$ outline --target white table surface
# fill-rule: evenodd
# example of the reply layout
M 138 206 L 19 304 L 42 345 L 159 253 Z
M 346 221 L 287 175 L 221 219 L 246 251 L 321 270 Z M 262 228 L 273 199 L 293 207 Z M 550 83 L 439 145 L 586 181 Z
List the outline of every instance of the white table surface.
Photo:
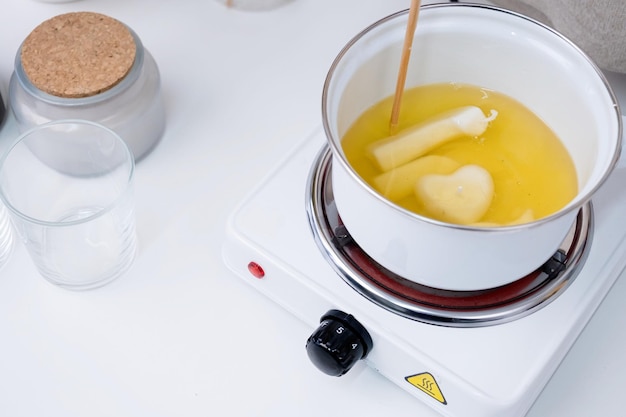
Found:
M 409 6 L 409 0 L 299 0 L 271 12 L 244 12 L 227 9 L 215 0 L 84 0 L 72 3 L 53 4 L 24 0 L 2 0 L 0 15 L 0 88 L 4 99 L 17 47 L 33 28 L 46 19 L 63 12 L 88 10 L 105 13 L 126 23 L 136 31 L 160 67 L 168 115 L 165 135 L 155 150 L 137 164 L 136 177 L 139 254 L 129 273 L 105 287 L 87 292 L 71 292 L 53 286 L 40 278 L 20 243 L 0 274 L 0 416 L 126 417 L 193 416 L 295 416 L 386 415 L 436 417 L 432 410 L 365 366 L 358 367 L 342 378 L 327 377 L 315 369 L 306 356 L 304 344 L 311 330 L 234 276 L 224 265 L 220 256 L 227 218 L 237 204 L 283 155 L 283 150 L 320 124 L 321 88 L 327 70 L 340 48 L 356 33 L 379 18 Z M 625 416 L 622 388 L 626 385 L 626 279 L 619 280 L 532 409 L 528 417 Z M 0 132 L 0 149 L 15 137 L 15 129 L 10 119 Z

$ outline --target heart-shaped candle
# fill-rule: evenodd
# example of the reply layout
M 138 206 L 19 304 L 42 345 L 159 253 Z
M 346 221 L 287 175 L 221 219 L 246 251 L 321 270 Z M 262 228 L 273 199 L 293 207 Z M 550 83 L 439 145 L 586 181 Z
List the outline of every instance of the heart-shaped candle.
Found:
M 477 222 L 484 216 L 490 205 L 494 195 L 494 182 L 488 171 L 477 165 L 465 165 L 448 175 L 430 174 L 422 177 L 416 182 L 415 192 L 417 197 L 422 203 L 427 213 L 435 219 L 447 222 L 466 225 Z

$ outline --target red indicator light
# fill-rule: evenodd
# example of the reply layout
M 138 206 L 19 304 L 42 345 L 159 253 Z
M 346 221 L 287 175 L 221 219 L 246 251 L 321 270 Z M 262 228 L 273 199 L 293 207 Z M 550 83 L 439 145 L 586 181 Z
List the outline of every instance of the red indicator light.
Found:
M 251 261 L 248 265 L 248 269 L 251 274 L 256 278 L 260 279 L 264 277 L 265 273 L 265 272 L 261 266 L 255 262 Z

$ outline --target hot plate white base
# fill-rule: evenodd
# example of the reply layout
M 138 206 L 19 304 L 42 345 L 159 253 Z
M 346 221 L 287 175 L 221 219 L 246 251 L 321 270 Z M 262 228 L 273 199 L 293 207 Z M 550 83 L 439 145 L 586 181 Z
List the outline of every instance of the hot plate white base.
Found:
M 584 266 L 575 280 L 557 299 L 535 313 L 512 322 L 481 328 L 454 328 L 434 326 L 403 318 L 370 302 L 355 291 L 338 276 L 320 253 L 309 228 L 305 205 L 306 183 L 316 156 L 325 143 L 323 132 L 319 128 L 292 150 L 278 168 L 251 194 L 231 216 L 223 252 L 226 264 L 248 283 L 309 325 L 312 333 L 325 312 L 333 308 L 352 314 L 371 334 L 375 346 L 364 362 L 402 388 L 444 415 L 454 417 L 519 417 L 524 416 L 626 265 L 626 224 L 623 220 L 626 209 L 626 169 L 617 169 L 592 200 L 595 223 L 591 248 Z M 255 278 L 248 270 L 249 262 L 257 262 L 265 272 L 264 278 Z M 302 355 L 306 355 L 303 339 Z

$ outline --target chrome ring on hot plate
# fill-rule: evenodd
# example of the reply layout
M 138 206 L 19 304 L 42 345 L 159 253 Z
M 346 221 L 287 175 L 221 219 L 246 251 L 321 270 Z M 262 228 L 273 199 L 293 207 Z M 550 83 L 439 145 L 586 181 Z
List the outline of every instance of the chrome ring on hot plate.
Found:
M 352 239 L 343 225 L 334 200 L 331 177 L 332 167 L 332 152 L 326 144 L 319 152 L 311 170 L 307 183 L 306 206 L 310 226 L 315 240 L 323 255 L 340 277 L 357 292 L 380 307 L 404 317 L 429 324 L 451 327 L 476 327 L 500 324 L 521 318 L 549 304 L 565 290 L 578 274 L 588 254 L 593 234 L 593 211 L 591 202 L 586 203 L 579 211 L 577 218 L 568 235 L 552 258 L 534 272 L 512 283 L 496 288 L 474 291 L 454 291 L 437 289 L 419 284 L 390 272 L 367 255 Z

